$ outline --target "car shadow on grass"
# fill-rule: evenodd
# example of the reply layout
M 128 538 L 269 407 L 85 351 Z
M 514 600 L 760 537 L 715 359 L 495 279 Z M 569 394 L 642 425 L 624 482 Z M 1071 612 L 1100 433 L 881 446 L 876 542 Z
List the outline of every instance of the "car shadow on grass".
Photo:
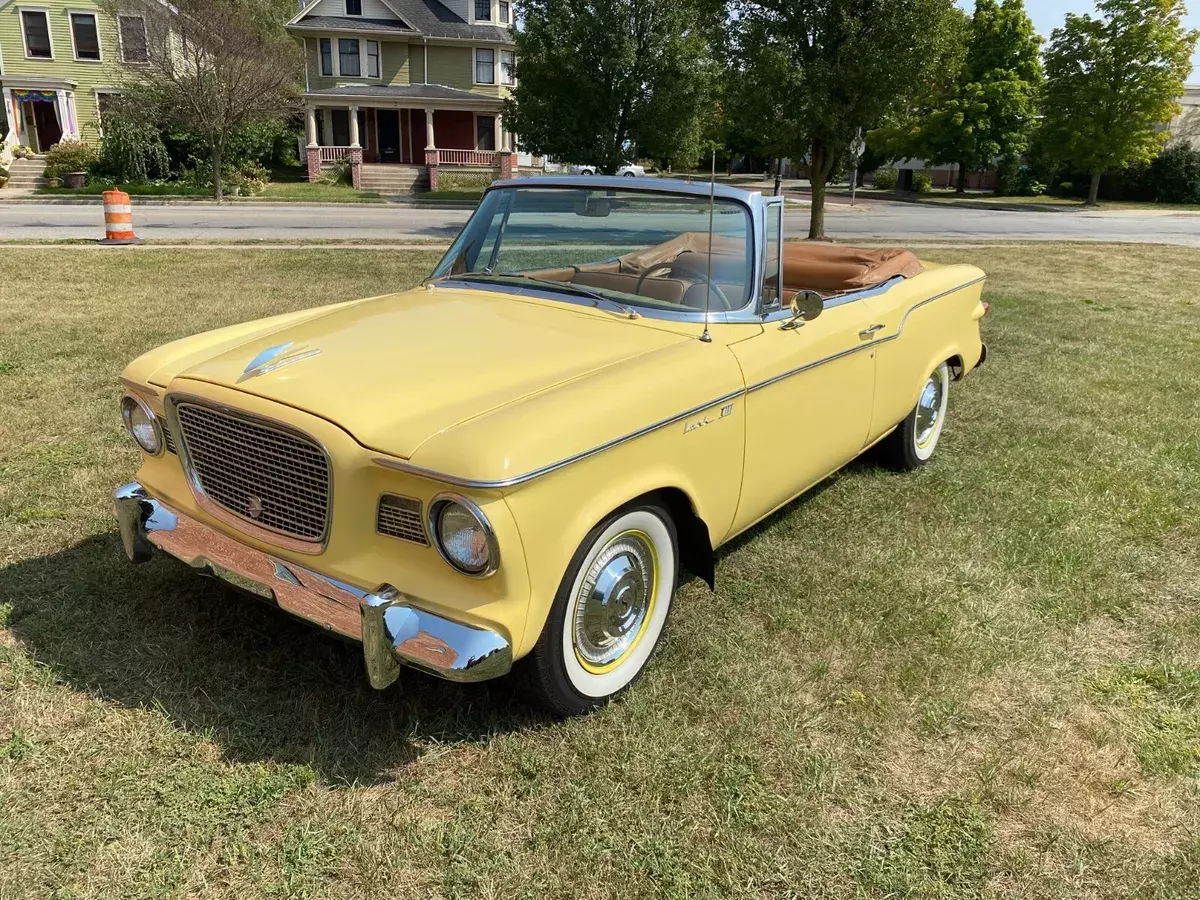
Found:
M 404 669 L 399 684 L 380 692 L 367 685 L 360 645 L 324 633 L 263 602 L 204 577 L 161 553 L 142 567 L 128 564 L 116 532 L 91 538 L 58 553 L 12 564 L 0 571 L 0 596 L 13 603 L 8 626 L 30 653 L 62 682 L 112 703 L 162 712 L 176 727 L 212 737 L 227 759 L 245 762 L 265 760 L 311 766 L 327 784 L 385 783 L 430 744 L 486 742 L 492 735 L 546 724 L 551 720 L 527 708 L 509 678 L 478 685 L 456 685 Z

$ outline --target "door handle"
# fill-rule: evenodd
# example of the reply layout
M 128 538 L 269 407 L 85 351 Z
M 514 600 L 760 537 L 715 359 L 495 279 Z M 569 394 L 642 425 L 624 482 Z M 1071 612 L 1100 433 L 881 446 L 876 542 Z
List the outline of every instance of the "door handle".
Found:
M 869 326 L 869 327 L 859 331 L 859 335 L 864 338 L 873 336 L 876 333 L 884 329 L 885 325 L 880 323 Z

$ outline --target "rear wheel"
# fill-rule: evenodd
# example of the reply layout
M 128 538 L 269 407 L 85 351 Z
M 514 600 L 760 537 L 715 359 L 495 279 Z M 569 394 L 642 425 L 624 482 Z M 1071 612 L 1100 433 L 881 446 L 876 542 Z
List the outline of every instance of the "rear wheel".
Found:
M 678 569 L 678 542 L 675 527 L 667 511 L 652 503 L 617 511 L 590 532 L 569 564 L 537 644 L 522 664 L 534 700 L 559 716 L 580 716 L 604 704 L 633 685 L 651 659 L 664 628 L 676 586 Z
M 934 371 L 925 382 L 915 407 L 893 432 L 879 444 L 879 455 L 885 464 L 900 470 L 911 470 L 923 466 L 933 455 L 945 422 L 950 379 L 949 365 L 943 361 Z

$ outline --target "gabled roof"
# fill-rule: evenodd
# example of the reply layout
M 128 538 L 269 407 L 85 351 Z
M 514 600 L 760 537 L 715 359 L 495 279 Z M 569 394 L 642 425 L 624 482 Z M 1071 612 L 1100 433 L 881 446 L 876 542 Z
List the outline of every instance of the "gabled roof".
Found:
M 312 12 L 322 0 L 312 0 L 288 23 L 288 27 L 387 32 L 418 34 L 426 37 L 512 43 L 509 27 L 496 24 L 472 24 L 437 0 L 381 0 L 382 4 L 396 14 L 395 20 L 337 16 L 313 15 Z

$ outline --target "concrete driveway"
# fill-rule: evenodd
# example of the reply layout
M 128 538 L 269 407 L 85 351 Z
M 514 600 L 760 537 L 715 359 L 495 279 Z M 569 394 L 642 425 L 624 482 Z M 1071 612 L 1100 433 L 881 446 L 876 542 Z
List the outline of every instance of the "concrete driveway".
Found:
M 1114 212 L 1039 212 L 959 209 L 872 200 L 853 209 L 841 204 L 831 206 L 827 214 L 827 231 L 831 237 L 853 240 L 1067 240 L 1165 243 L 1200 247 L 1200 215 Z M 451 240 L 470 214 L 467 210 L 428 209 L 393 205 L 358 205 L 238 204 L 219 207 L 212 204 L 143 205 L 135 202 L 134 219 L 138 236 L 158 240 L 263 240 L 288 241 L 365 240 Z M 0 203 L 0 240 L 89 239 L 103 237 L 102 207 L 94 205 L 49 205 L 25 203 Z M 808 209 L 798 205 L 790 209 L 787 230 L 794 235 L 807 232 Z

